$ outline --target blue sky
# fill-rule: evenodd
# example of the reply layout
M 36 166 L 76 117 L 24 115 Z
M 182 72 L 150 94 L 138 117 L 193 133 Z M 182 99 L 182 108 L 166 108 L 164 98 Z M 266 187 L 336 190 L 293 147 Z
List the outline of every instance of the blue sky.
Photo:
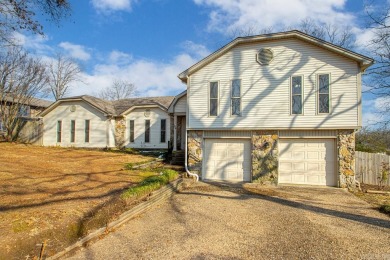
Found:
M 233 31 L 250 26 L 257 28 L 271 27 L 275 30 L 296 26 L 302 19 L 309 18 L 318 21 L 350 26 L 357 40 L 357 51 L 364 52 L 364 46 L 373 34 L 365 28 L 364 1 L 360 0 L 81 0 L 70 0 L 72 7 L 71 16 L 61 21 L 59 26 L 48 22 L 43 18 L 45 37 L 21 34 L 17 36 L 26 48 L 45 59 L 51 59 L 56 52 L 61 52 L 75 59 L 83 69 L 82 81 L 74 85 L 70 95 L 95 94 L 108 85 L 116 78 L 134 82 L 142 96 L 176 95 L 186 88 L 176 77 L 180 72 L 229 41 Z M 376 117 L 375 110 L 378 101 L 365 94 L 364 105 L 364 118 L 365 124 Z

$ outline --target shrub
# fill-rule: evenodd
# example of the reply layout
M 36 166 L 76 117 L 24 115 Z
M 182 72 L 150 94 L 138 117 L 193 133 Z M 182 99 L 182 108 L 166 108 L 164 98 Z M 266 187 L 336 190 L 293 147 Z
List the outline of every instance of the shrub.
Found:
M 379 210 L 383 213 L 390 214 L 390 204 L 385 204 L 381 206 L 380 206 Z
M 140 197 L 160 188 L 161 186 L 165 185 L 171 181 L 176 179 L 178 176 L 178 172 L 168 169 L 163 169 L 159 175 L 150 176 L 146 178 L 138 185 L 134 187 L 132 187 L 128 189 L 122 194 L 122 198 L 127 199 L 125 198 L 136 197 Z

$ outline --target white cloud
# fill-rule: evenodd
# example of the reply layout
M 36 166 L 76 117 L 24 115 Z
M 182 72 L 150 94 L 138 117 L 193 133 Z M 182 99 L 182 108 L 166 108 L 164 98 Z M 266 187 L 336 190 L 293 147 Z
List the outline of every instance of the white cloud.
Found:
M 59 45 L 59 47 L 63 48 L 64 50 L 68 51 L 69 55 L 74 58 L 79 60 L 86 61 L 90 59 L 91 57 L 91 55 L 87 52 L 85 47 L 81 45 L 74 44 L 67 42 L 61 42 Z
M 130 11 L 131 9 L 132 4 L 135 0 L 91 0 L 91 2 L 93 6 L 97 11 L 107 13 L 105 12 L 116 11 Z
M 208 26 L 209 31 L 218 31 L 224 33 L 234 30 L 244 28 L 248 26 L 260 28 L 267 28 L 271 27 L 275 28 L 292 27 L 298 24 L 302 19 L 309 18 L 317 21 L 335 24 L 350 24 L 355 18 L 353 15 L 345 12 L 344 7 L 347 0 L 319 0 L 315 1 L 299 0 L 291 0 L 287 1 L 283 0 L 192 0 L 198 5 L 213 8 L 209 15 L 210 20 Z
M 127 64 L 123 64 L 115 62 L 115 59 L 108 59 L 108 63 L 102 63 L 95 65 L 93 70 L 91 73 L 83 75 L 83 83 L 79 83 L 77 87 L 74 87 L 71 95 L 77 95 L 86 94 L 95 95 L 102 89 L 110 85 L 114 79 L 126 80 L 135 84 L 139 92 L 139 96 L 150 96 L 173 95 L 177 94 L 185 89 L 185 85 L 181 83 L 177 76 L 181 72 L 196 62 L 198 60 L 188 54 L 184 53 L 176 56 L 169 62 L 164 62 L 153 60 L 144 59 L 130 60 Z
M 129 63 L 132 59 L 132 55 L 122 52 L 115 50 L 109 54 L 109 61 L 112 63 L 121 63 L 121 64 L 125 63 Z
M 211 53 L 210 50 L 207 49 L 207 47 L 201 44 L 197 44 L 191 41 L 185 41 L 183 44 L 183 48 L 191 54 L 196 55 L 194 56 L 199 58 L 199 59 L 203 58 L 207 56 Z
M 19 45 L 23 46 L 24 48 L 28 50 L 33 51 L 38 54 L 43 54 L 52 51 L 52 48 L 48 45 L 47 44 L 48 38 L 44 36 L 40 35 L 33 35 L 29 36 L 22 34 L 18 32 L 14 32 L 13 34 L 13 38 L 16 44 Z

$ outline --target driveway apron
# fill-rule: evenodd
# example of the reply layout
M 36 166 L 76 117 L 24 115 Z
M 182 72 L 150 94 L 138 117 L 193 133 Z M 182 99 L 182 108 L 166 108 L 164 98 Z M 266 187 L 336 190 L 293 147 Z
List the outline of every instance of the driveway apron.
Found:
M 185 188 L 178 194 L 147 212 L 130 221 L 104 238 L 79 251 L 68 259 L 390 259 L 390 218 L 374 210 L 366 203 L 344 190 L 332 188 L 292 187 L 267 188 L 248 183 L 244 188 L 201 183 L 185 183 Z

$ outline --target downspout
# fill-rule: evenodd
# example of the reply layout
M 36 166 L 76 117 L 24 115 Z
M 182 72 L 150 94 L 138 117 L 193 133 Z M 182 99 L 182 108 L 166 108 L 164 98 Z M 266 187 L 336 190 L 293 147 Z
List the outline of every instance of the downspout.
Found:
M 194 177 L 196 178 L 196 182 L 200 181 L 199 180 L 199 176 L 197 174 L 193 173 L 190 172 L 188 168 L 188 158 L 187 160 L 188 154 L 188 133 L 187 124 L 186 122 L 186 126 L 185 143 L 185 168 L 186 172 L 189 176 Z M 190 119 L 188 119 L 189 114 L 188 103 L 189 105 L 188 98 L 188 86 L 187 88 L 187 92 L 186 97 L 187 95 L 187 99 L 186 118 L 187 116 L 186 121 Z M 187 82 L 189 81 L 189 77 L 187 74 Z

